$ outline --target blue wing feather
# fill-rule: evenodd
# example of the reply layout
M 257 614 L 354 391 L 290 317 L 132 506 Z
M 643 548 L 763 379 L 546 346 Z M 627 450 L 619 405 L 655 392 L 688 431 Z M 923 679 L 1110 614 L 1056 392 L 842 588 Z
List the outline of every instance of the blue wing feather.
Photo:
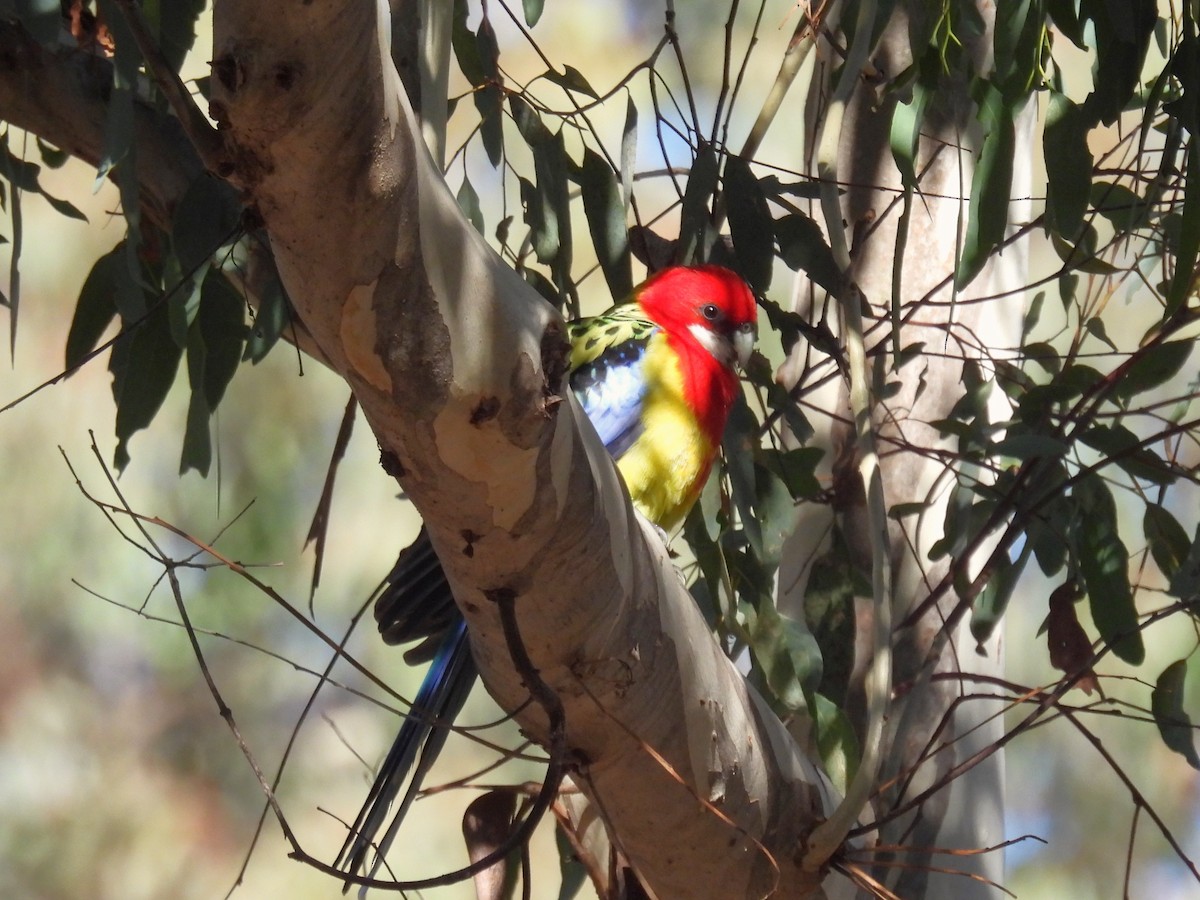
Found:
M 610 455 L 618 460 L 642 433 L 642 407 L 645 391 L 645 382 L 642 372 L 648 339 L 627 341 L 611 347 L 593 360 L 572 373 L 570 382 L 588 418 L 596 430 Z

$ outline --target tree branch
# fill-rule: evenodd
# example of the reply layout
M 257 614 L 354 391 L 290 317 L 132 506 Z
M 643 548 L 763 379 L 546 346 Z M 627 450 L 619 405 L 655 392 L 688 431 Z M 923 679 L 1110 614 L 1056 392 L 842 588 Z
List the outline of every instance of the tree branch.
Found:
M 230 178 L 250 197 L 266 223 L 279 269 L 300 316 L 336 371 L 348 380 L 390 466 L 423 515 L 471 632 L 473 651 L 488 690 L 544 746 L 552 739 L 546 714 L 513 664 L 494 595 L 511 596 L 523 644 L 541 680 L 561 701 L 575 780 L 601 810 L 622 850 L 658 896 L 806 896 L 819 889 L 822 873 L 805 873 L 794 856 L 829 800 L 820 776 L 718 648 L 655 532 L 634 516 L 611 463 L 563 382 L 566 348 L 559 319 L 466 222 L 426 149 L 385 45 L 377 52 L 379 30 L 388 27 L 388 2 L 378 0 L 375 22 L 353 13 L 348 2 L 292 6 L 287 17 L 256 2 L 227 0 L 215 8 L 213 110 L 235 166 Z

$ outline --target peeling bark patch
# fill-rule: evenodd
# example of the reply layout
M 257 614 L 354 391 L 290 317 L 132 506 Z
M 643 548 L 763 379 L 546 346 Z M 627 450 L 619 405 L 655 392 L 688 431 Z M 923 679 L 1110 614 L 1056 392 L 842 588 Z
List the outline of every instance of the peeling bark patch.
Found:
M 396 453 L 380 447 L 380 464 L 385 473 L 394 478 L 402 478 L 407 474 L 407 470 Z
M 499 411 L 501 404 L 499 398 L 494 396 L 489 396 L 480 399 L 471 412 L 469 421 L 472 426 L 478 427 L 483 423 L 495 418 Z
M 540 345 L 541 366 L 546 378 L 546 389 L 549 397 L 557 394 L 558 387 L 563 381 L 569 368 L 570 346 L 566 339 L 562 325 L 556 320 L 552 320 L 543 333 Z
M 467 558 L 473 558 L 474 554 L 474 544 L 482 537 L 469 529 L 465 529 L 459 534 L 465 542 L 462 552 Z
M 275 66 L 273 73 L 276 86 L 285 91 L 290 91 L 295 85 L 303 73 L 303 66 L 291 63 L 280 63 Z
M 390 394 L 392 387 L 391 377 L 376 349 L 377 325 L 374 301 L 378 281 L 365 285 L 355 285 L 343 305 L 339 335 L 346 356 L 358 375 L 379 391 Z
M 245 74 L 243 70 L 231 55 L 225 54 L 209 62 L 211 71 L 225 90 L 232 94 L 236 92 L 245 82 Z

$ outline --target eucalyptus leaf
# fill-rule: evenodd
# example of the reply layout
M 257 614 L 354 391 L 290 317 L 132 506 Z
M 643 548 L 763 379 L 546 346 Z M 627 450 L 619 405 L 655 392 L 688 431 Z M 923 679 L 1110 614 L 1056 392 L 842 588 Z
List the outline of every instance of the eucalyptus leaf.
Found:
M 1159 675 L 1151 695 L 1151 710 L 1162 739 L 1168 748 L 1183 756 L 1192 768 L 1200 770 L 1200 757 L 1197 753 L 1195 743 L 1195 728 L 1184 708 L 1184 691 L 1187 669 L 1187 659 L 1180 659 L 1171 664 Z

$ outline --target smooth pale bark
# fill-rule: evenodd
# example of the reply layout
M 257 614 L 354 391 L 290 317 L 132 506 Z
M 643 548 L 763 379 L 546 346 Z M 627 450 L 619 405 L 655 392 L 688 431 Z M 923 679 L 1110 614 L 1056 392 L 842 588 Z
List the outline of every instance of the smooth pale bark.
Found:
M 846 186 L 841 209 L 855 240 L 851 275 L 875 311 L 874 327 L 868 327 L 868 346 L 888 355 L 887 377 L 901 381 L 899 392 L 879 404 L 875 415 L 887 505 L 932 502 L 926 514 L 891 523 L 893 623 L 900 623 L 946 576 L 948 561 L 930 562 L 927 551 L 941 537 L 951 478 L 943 458 L 953 459 L 956 444 L 927 423 L 943 419 L 962 394 L 963 359 L 978 360 L 988 378 L 988 357 L 1018 345 L 1024 297 L 1019 293 L 980 303 L 967 301 L 1020 288 L 1025 282 L 1027 255 L 1022 244 L 1007 249 L 957 298 L 950 283 L 966 215 L 973 160 L 980 138 L 963 80 L 956 89 L 942 89 L 932 101 L 924 123 L 916 169 L 921 175 L 903 260 L 902 304 L 906 313 L 920 302 L 921 312 L 902 327 L 901 347 L 924 341 L 925 353 L 893 374 L 888 322 L 902 186 L 887 139 L 894 96 L 881 98 L 869 82 L 861 82 L 848 109 L 840 138 L 839 178 Z M 932 680 L 934 675 L 960 672 L 1002 674 L 1003 658 L 999 633 L 979 648 L 963 620 L 948 634 L 943 623 L 959 599 L 952 589 L 914 626 L 894 631 L 893 695 L 884 741 L 884 768 L 879 782 L 891 785 L 874 807 L 877 817 L 930 787 L 955 766 L 991 744 L 1004 733 L 999 702 L 975 699 L 956 705 L 962 695 L 984 693 L 973 680 Z M 996 846 L 1003 840 L 1003 756 L 997 753 L 928 799 L 919 809 L 885 825 L 877 839 L 883 845 L 970 850 Z M 829 507 L 811 510 L 788 547 L 780 577 L 784 607 L 801 611 L 812 563 L 823 551 L 834 517 L 860 570 L 870 572 L 866 508 L 851 452 L 853 436 L 846 420 L 813 421 L 818 433 L 830 435 L 836 497 Z M 915 868 L 889 868 L 885 861 L 873 874 L 902 897 L 971 900 L 998 897 L 1000 892 L 982 881 Z M 871 60 L 876 68 L 892 76 L 912 64 L 906 15 L 935 15 L 925 4 L 899 4 Z M 951 858 L 915 849 L 895 857 L 906 866 L 943 867 L 1003 882 L 1003 852 Z M 861 678 L 870 655 L 872 602 L 858 599 L 855 691 L 862 691 Z M 1018 164 L 1012 194 L 1028 197 L 1028 167 Z M 986 72 L 991 33 L 977 39 L 978 68 Z M 816 72 L 827 71 L 839 62 L 822 43 Z M 810 94 L 809 111 L 823 109 L 824 85 L 815 83 Z M 823 309 L 800 297 L 799 309 L 819 320 Z M 816 400 L 822 408 L 844 409 L 845 397 Z M 862 732 L 862 693 L 850 699 Z M 799 354 L 783 372 L 791 379 L 798 377 Z M 1002 402 L 992 419 L 1007 418 L 1000 390 L 991 399 Z M 1029 146 L 1028 115 L 1017 146 Z M 1015 222 L 1028 217 L 1026 208 L 1009 210 Z
M 264 4 L 250 0 L 223 0 L 215 5 L 213 113 L 221 124 L 234 181 L 262 215 L 288 294 L 323 356 L 349 382 L 382 448 L 384 461 L 422 512 L 469 624 L 473 649 L 487 688 L 536 740 L 548 742 L 545 715 L 529 698 L 501 632 L 496 597 L 514 596 L 521 639 L 538 672 L 562 701 L 574 778 L 597 805 L 642 878 L 661 897 L 808 896 L 820 878 L 795 864 L 802 838 L 825 808 L 819 776 L 717 648 L 655 532 L 633 515 L 608 458 L 562 382 L 566 350 L 558 317 L 494 254 L 464 220 L 427 154 L 379 33 L 375 11 L 364 2 Z

